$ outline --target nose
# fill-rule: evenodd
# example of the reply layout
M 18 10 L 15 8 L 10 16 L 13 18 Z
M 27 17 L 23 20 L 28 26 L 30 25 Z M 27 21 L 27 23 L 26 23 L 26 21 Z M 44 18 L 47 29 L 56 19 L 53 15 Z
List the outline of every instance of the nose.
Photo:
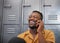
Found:
M 31 17 L 28 19 L 33 20 L 34 20 L 34 17 Z

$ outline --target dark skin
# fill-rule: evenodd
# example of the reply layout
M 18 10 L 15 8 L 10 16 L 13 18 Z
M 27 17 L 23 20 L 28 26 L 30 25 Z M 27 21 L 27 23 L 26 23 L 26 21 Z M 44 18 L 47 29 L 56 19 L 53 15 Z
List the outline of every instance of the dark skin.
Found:
M 29 17 L 28 21 L 29 21 L 29 26 L 33 26 L 34 25 L 30 23 L 30 21 L 37 21 L 36 24 L 36 26 L 39 25 L 39 27 L 35 29 L 34 30 L 30 29 L 30 32 L 33 36 L 34 39 L 37 33 L 38 35 L 38 42 L 41 43 L 53 43 L 49 41 L 46 41 L 43 36 L 42 31 L 44 28 L 44 24 L 42 20 L 40 18 L 42 17 L 37 13 L 36 12 L 32 13 Z

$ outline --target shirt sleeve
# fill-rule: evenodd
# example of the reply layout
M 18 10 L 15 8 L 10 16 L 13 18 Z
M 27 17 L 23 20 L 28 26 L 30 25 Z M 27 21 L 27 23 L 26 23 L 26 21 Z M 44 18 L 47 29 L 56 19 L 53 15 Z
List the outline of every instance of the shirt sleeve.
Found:
M 49 42 L 55 43 L 55 37 L 53 32 L 49 32 L 47 36 L 46 41 L 51 41 Z

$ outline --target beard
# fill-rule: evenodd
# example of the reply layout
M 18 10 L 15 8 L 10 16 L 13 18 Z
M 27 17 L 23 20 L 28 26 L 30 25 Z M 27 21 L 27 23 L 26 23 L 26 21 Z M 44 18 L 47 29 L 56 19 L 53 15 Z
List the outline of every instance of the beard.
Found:
M 30 29 L 34 29 L 33 30 L 38 28 L 39 27 L 35 25 L 33 26 L 29 26 Z

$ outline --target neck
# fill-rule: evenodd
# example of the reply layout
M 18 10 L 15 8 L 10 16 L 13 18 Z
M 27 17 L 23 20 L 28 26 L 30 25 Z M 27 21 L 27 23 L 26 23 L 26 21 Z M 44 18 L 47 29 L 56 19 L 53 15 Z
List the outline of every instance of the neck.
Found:
M 30 33 L 34 35 L 38 34 L 37 33 L 37 29 L 30 29 Z

